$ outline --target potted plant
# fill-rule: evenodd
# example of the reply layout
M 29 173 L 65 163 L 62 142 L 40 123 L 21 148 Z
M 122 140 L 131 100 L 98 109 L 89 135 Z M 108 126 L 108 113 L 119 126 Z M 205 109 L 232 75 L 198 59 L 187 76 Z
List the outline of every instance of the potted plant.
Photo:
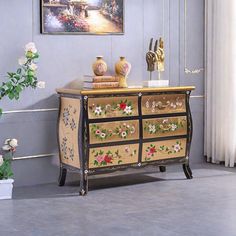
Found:
M 36 73 L 37 69 L 37 65 L 36 64 L 39 57 L 38 51 L 34 43 L 31 42 L 25 45 L 25 51 L 24 56 L 19 59 L 18 62 L 20 66 L 15 72 L 8 72 L 6 77 L 8 77 L 6 81 L 0 83 L 0 100 L 7 96 L 11 100 L 18 100 L 22 91 L 27 88 L 45 88 L 45 81 L 38 81 Z M 12 196 L 12 189 L 14 180 L 12 179 L 13 173 L 11 167 L 11 162 L 15 151 L 17 146 L 17 139 L 7 139 L 4 144 L 2 148 L 4 152 L 0 156 L 0 199 L 10 199 Z M 2 114 L 2 110 L 0 107 L 0 117 Z
M 3 152 L 4 151 L 3 155 L 0 155 L 0 199 L 10 199 L 12 198 L 12 194 L 13 184 L 14 180 L 12 179 L 13 175 L 12 169 L 11 167 L 11 163 L 13 156 L 13 155 L 16 150 L 17 145 L 18 147 L 18 143 L 16 139 L 7 139 L 5 142 L 3 147 L 2 148 Z

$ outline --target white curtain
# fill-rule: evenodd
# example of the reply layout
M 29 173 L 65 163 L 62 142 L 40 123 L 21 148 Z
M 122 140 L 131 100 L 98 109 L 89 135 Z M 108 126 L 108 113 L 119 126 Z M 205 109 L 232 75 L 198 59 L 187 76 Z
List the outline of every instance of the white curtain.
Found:
M 205 139 L 204 153 L 208 161 L 215 163 L 225 162 L 225 166 L 233 167 L 236 162 L 236 0 L 205 0 L 206 8 L 205 58 L 206 69 L 205 72 Z

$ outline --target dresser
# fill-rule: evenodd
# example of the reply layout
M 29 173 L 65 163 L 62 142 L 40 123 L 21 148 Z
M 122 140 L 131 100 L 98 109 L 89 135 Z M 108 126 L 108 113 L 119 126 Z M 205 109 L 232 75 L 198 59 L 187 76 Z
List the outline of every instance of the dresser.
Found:
M 59 96 L 60 101 L 58 121 L 58 137 L 60 164 L 59 186 L 63 186 L 65 184 L 67 169 L 80 172 L 80 194 L 84 195 L 88 193 L 88 176 L 96 174 L 129 168 L 140 168 L 150 165 L 154 165 L 158 166 L 161 172 L 166 171 L 166 166 L 173 163 L 182 165 L 186 178 L 192 179 L 192 172 L 189 165 L 189 156 L 193 129 L 189 101 L 191 91 L 195 89 L 192 85 L 184 87 L 148 88 L 85 90 L 61 89 L 56 90 Z

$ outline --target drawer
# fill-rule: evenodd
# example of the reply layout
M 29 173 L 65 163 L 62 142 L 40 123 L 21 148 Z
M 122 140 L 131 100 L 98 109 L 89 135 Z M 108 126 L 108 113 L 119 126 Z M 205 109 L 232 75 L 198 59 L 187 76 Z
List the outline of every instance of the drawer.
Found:
M 185 95 L 183 94 L 167 94 L 165 95 L 144 95 L 142 98 L 142 113 L 143 115 L 162 114 L 179 113 L 186 112 L 186 106 Z
M 187 117 L 185 116 L 180 116 L 178 117 L 167 117 L 163 118 L 145 119 L 143 121 L 143 139 L 147 138 L 166 137 L 171 136 L 186 135 L 187 133 Z
M 117 166 L 126 164 L 130 164 L 137 163 L 138 161 L 138 156 L 139 144 L 132 144 L 128 145 L 123 145 L 106 147 L 96 148 L 91 148 L 89 152 L 89 168 L 91 169 L 103 167 Z
M 143 146 L 142 158 L 142 162 L 146 162 L 160 160 L 173 158 L 184 157 L 186 156 L 186 144 L 187 140 L 185 139 L 177 139 L 173 140 L 167 140 L 163 141 L 153 142 L 144 143 Z
M 136 96 L 128 96 L 126 97 L 114 97 L 94 98 L 89 98 L 88 101 L 88 115 L 89 119 L 108 118 L 119 117 L 123 117 L 138 116 L 138 97 Z
M 139 139 L 139 120 L 130 120 L 128 121 L 121 121 L 111 122 L 97 123 L 93 123 L 89 125 L 89 130 L 90 144 L 103 143 L 120 141 L 135 140 Z

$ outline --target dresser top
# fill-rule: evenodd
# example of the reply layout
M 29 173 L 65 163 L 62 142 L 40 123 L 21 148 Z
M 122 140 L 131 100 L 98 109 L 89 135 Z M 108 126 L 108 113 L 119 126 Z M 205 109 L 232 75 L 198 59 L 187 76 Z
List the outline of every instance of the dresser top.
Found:
M 86 90 L 74 89 L 62 88 L 56 89 L 56 92 L 60 94 L 64 94 L 83 95 L 94 95 L 113 94 L 119 94 L 134 93 L 157 92 L 166 92 L 191 91 L 195 89 L 195 86 L 180 86 L 178 87 L 169 87 L 149 88 L 146 87 L 142 88 L 133 88 L 107 89 L 96 89 Z

